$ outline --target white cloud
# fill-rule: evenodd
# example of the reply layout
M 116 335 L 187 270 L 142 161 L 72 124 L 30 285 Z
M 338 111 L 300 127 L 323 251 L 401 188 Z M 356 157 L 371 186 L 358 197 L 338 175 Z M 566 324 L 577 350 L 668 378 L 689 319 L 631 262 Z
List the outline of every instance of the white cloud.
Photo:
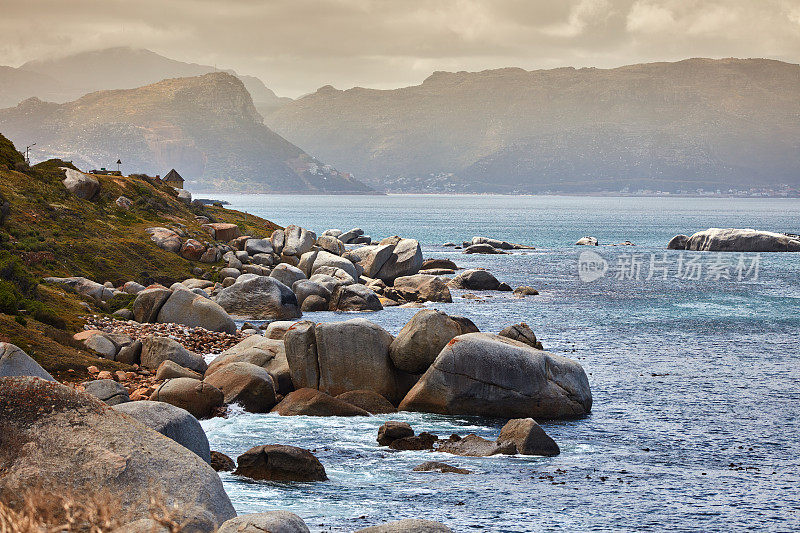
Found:
M 590 24 L 601 22 L 607 19 L 612 8 L 611 3 L 607 0 L 581 0 L 570 9 L 568 20 L 565 22 L 548 26 L 542 29 L 542 33 L 552 36 L 565 38 L 574 37 L 582 34 Z
M 670 31 L 674 28 L 676 21 L 673 12 L 669 9 L 660 5 L 642 1 L 636 1 L 627 16 L 626 27 L 629 31 L 639 33 L 662 32 Z

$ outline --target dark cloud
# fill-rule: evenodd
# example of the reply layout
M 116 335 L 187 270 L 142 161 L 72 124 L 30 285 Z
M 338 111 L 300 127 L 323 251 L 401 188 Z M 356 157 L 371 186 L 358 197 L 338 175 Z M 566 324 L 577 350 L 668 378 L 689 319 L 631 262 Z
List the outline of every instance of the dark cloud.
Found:
M 267 1 L 245 0 L 140 0 L 131 3 L 118 0 L 3 0 L 3 17 L 0 23 L 0 64 L 17 65 L 31 59 L 121 45 L 147 48 L 176 59 L 222 66 L 258 76 L 279 93 L 294 96 L 328 83 L 344 89 L 355 85 L 386 88 L 418 83 L 435 70 L 477 70 L 507 66 L 542 68 L 567 65 L 608 67 L 637 62 L 704 56 L 768 57 L 800 63 L 800 0 L 275 0 Z

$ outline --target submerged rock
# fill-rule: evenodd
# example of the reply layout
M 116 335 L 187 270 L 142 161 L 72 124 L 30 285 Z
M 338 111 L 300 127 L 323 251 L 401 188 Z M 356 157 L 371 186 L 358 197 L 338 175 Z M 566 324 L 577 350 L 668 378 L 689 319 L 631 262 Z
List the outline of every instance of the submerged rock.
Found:
M 431 472 L 446 473 L 469 474 L 472 472 L 466 469 L 455 467 L 439 461 L 427 461 L 412 469 L 415 472 Z
M 448 453 L 456 455 L 476 457 L 485 457 L 499 454 L 512 455 L 518 453 L 513 443 L 506 442 L 502 443 L 490 441 L 474 434 L 469 434 L 463 438 L 456 440 L 451 440 L 443 442 L 437 449 L 438 452 Z
M 416 434 L 410 425 L 405 422 L 391 421 L 387 421 L 378 430 L 377 442 L 382 446 L 389 446 L 393 441 L 404 438 L 412 437 Z

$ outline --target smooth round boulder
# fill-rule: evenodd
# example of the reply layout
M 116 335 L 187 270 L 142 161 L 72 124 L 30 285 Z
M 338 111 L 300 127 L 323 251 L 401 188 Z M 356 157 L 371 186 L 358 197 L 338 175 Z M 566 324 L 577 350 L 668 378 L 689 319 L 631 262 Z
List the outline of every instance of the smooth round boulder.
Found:
M 689 237 L 683 234 L 675 235 L 667 244 L 667 249 L 674 250 L 685 250 Z
M 181 366 L 202 374 L 206 371 L 207 365 L 202 357 L 188 350 L 175 340 L 167 337 L 146 337 L 142 339 L 142 348 L 140 357 L 141 365 L 146 368 L 154 370 L 158 369 L 164 360 L 170 360 Z
M 538 350 L 520 342 L 487 333 L 469 333 L 455 338 L 443 349 L 431 366 L 408 393 L 400 404 L 399 409 L 453 415 L 471 415 L 504 418 L 564 419 L 586 415 L 591 411 L 592 397 L 587 377 L 580 364 L 565 357 Z
M 114 409 L 135 419 L 146 426 L 171 439 L 196 454 L 207 463 L 211 464 L 211 454 L 206 434 L 197 419 L 185 409 L 163 402 L 142 400 L 115 405 Z
M 228 333 L 236 333 L 236 326 L 233 320 L 219 304 L 209 299 L 207 295 L 198 295 L 190 290 L 178 289 L 173 291 L 161 308 L 157 317 L 157 322 L 164 323 L 176 323 L 191 327 L 200 327 L 212 331 Z
M 233 474 L 256 480 L 281 481 L 299 481 L 303 482 L 318 481 L 324 481 L 328 479 L 324 467 L 310 451 L 298 447 L 281 445 L 263 445 L 252 448 L 237 458 L 237 468 Z
M 335 398 L 360 408 L 371 414 L 387 414 L 397 412 L 397 409 L 384 397 L 372 391 L 366 390 L 359 390 L 355 391 L 348 391 L 337 396 Z
M 316 237 L 315 233 L 299 226 L 295 225 L 289 225 L 284 230 L 285 239 L 281 254 L 289 256 L 299 256 L 311 250 L 316 241 Z
M 278 229 L 272 232 L 270 239 L 272 245 L 274 253 L 281 254 L 285 243 L 285 233 L 283 229 Z
M 150 518 L 153 483 L 157 480 L 160 501 L 174 512 L 172 518 L 194 530 L 211 531 L 236 514 L 219 476 L 205 461 L 184 447 L 86 394 L 60 384 L 35 378 L 0 378 L 0 418 L 3 422 L 3 440 L 12 435 L 19 446 L 4 446 L 4 469 L 0 481 L 0 492 L 11 497 L 21 494 L 31 487 L 41 487 L 43 499 L 50 492 L 57 494 L 79 494 L 88 499 L 96 497 L 109 498 L 124 509 L 127 521 Z
M 422 373 L 431 365 L 444 347 L 454 338 L 462 333 L 459 324 L 445 313 L 431 309 L 423 309 L 416 313 L 404 326 L 389 347 L 389 355 L 395 367 L 401 370 L 412 373 Z
M 273 339 L 260 335 L 250 335 L 234 346 L 223 352 L 212 361 L 205 374 L 207 378 L 228 364 L 235 362 L 244 362 L 253 364 L 264 369 L 271 377 L 277 393 L 284 395 L 294 390 L 284 342 L 277 339 Z
M 401 297 L 408 301 L 427 302 L 425 301 L 452 303 L 452 297 L 449 289 L 447 285 L 447 279 L 437 276 L 425 274 L 414 274 L 416 275 L 398 277 L 394 281 L 393 289 L 399 293 Z
M 223 392 L 225 403 L 229 404 L 236 403 L 240 405 L 247 411 L 255 413 L 261 413 L 268 412 L 276 403 L 275 387 L 272 379 L 268 372 L 261 367 L 248 362 L 233 362 L 223 366 L 217 371 L 205 378 L 205 382 L 215 387 Z
M 48 381 L 57 381 L 32 358 L 21 349 L 13 344 L 5 342 L 0 342 L 0 378 L 5 377 L 36 377 Z
M 421 270 L 435 269 L 439 269 L 458 270 L 459 268 L 452 260 L 448 259 L 438 259 L 433 258 L 424 260 L 421 266 Z
M 498 335 L 504 337 L 512 339 L 521 342 L 539 350 L 543 349 L 542 343 L 537 340 L 536 336 L 527 323 L 523 323 L 515 324 L 508 326 L 499 332 Z
M 293 321 L 274 321 L 269 324 L 264 332 L 264 336 L 270 339 L 280 340 L 284 338 L 286 331 L 293 326 L 297 322 Z
M 284 263 L 280 263 L 274 267 L 269 277 L 271 277 L 279 281 L 288 287 L 292 287 L 298 281 L 307 279 L 307 278 L 303 271 L 297 267 Z
M 382 446 L 388 446 L 395 440 L 406 438 L 413 437 L 415 433 L 410 424 L 405 422 L 391 421 L 387 421 L 378 430 L 377 442 Z
M 504 425 L 497 440 L 498 444 L 502 446 L 506 444 L 511 443 L 515 446 L 517 453 L 525 455 L 556 456 L 560 454 L 560 449 L 556 442 L 531 418 L 523 419 L 512 419 Z
M 304 312 L 312 312 L 327 311 L 329 307 L 329 302 L 321 296 L 315 295 L 310 295 L 305 298 L 301 306 L 301 310 Z
M 181 377 L 187 377 L 202 380 L 203 376 L 199 373 L 184 367 L 183 367 L 171 360 L 165 360 L 158 366 L 155 377 L 157 381 L 161 381 Z
M 800 237 L 794 235 L 749 229 L 723 228 L 711 228 L 695 233 L 687 239 L 685 249 L 693 251 L 744 252 L 800 252 Z
M 220 390 L 205 382 L 190 378 L 176 378 L 167 381 L 158 387 L 151 397 L 151 400 L 163 402 L 185 409 L 198 419 L 210 418 L 224 402 L 224 395 Z
M 129 345 L 121 348 L 117 354 L 115 359 L 119 362 L 132 365 L 135 364 L 140 364 L 141 360 L 142 341 L 136 340 Z
M 470 269 L 462 272 L 453 278 L 449 283 L 454 288 L 469 290 L 497 290 L 501 284 L 489 271 L 478 269 Z
M 97 398 L 108 405 L 113 406 L 131 401 L 127 389 L 121 384 L 111 379 L 100 379 L 84 383 L 84 391 L 89 394 Z
M 267 276 L 249 275 L 245 274 L 239 277 L 234 284 L 221 290 L 216 297 L 217 303 L 229 313 L 253 319 L 266 319 L 287 320 L 300 317 L 302 314 L 295 295 L 290 288 L 276 279 Z
M 591 246 L 598 246 L 598 239 L 594 237 L 588 236 L 586 236 L 581 238 L 574 244 L 576 245 Z
M 328 307 L 332 311 L 378 311 L 384 309 L 377 294 L 365 285 L 359 284 L 352 284 L 350 285 L 338 285 L 332 292 Z
M 133 304 L 132 310 L 136 321 L 142 323 L 149 323 L 156 322 L 159 312 L 164 304 L 172 294 L 172 291 L 164 287 L 157 286 L 145 289 L 141 291 L 137 294 Z
M 308 388 L 302 388 L 288 394 L 272 411 L 283 416 L 369 416 L 369 412 L 361 408 L 314 389 Z
M 286 511 L 268 511 L 270 512 L 242 515 L 229 520 L 222 524 L 217 533 L 309 533 L 310 531 L 304 521 L 296 514 Z
M 342 256 L 346 252 L 346 248 L 344 244 L 338 238 L 328 235 L 321 235 L 317 240 L 316 244 L 322 249 L 331 253 Z
M 182 257 L 191 261 L 198 261 L 206 250 L 206 246 L 194 239 L 187 239 L 183 244 L 179 252 Z
M 160 248 L 166 251 L 178 254 L 181 250 L 182 246 L 182 240 L 176 232 L 170 229 L 162 227 L 152 227 L 145 230 L 150 236 L 151 240 Z
M 421 248 L 418 241 L 413 239 L 400 239 L 394 246 L 391 254 L 374 276 L 369 276 L 381 279 L 388 284 L 392 284 L 396 278 L 416 274 L 422 266 L 423 260 Z
M 350 261 L 335 254 L 322 250 L 315 254 L 312 267 L 309 274 L 314 275 L 320 267 L 332 267 L 341 269 L 347 273 L 353 280 L 358 279 L 359 273 L 354 264 Z
M 513 290 L 513 294 L 520 297 L 537 295 L 540 293 L 535 288 L 528 286 L 519 286 Z
M 66 167 L 61 167 L 65 173 L 65 177 L 62 182 L 66 189 L 75 196 L 80 199 L 91 200 L 100 192 L 100 182 L 94 177 L 76 170 Z
M 331 291 L 326 287 L 319 283 L 306 279 L 302 279 L 295 282 L 292 286 L 292 290 L 296 295 L 297 299 L 301 306 L 307 297 L 313 295 L 317 296 L 324 300 L 327 303 L 331 296 Z
M 258 254 L 272 254 L 274 250 L 272 243 L 270 239 L 256 239 L 252 238 L 245 241 L 244 250 L 251 256 Z
M 317 354 L 315 327 L 313 322 L 305 320 L 293 324 L 286 332 L 283 339 L 286 357 L 290 372 L 292 382 L 297 389 L 307 388 L 318 389 L 319 385 L 319 366 Z

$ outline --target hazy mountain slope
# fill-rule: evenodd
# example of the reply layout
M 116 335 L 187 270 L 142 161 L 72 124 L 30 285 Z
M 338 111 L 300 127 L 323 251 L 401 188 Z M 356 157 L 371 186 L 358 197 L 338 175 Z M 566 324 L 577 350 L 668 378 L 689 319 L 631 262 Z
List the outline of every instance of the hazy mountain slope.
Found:
M 293 192 L 316 192 L 368 191 L 363 184 L 320 163 L 263 125 L 249 94 L 240 80 L 226 73 L 214 73 L 196 77 L 170 79 L 136 89 L 94 92 L 70 103 L 56 104 L 30 99 L 13 108 L 0 110 L 0 130 L 14 142 L 35 140 L 37 159 L 58 157 L 84 168 L 113 167 L 113 163 L 120 157 L 126 171 L 163 175 L 171 168 L 176 168 L 187 181 L 187 188 L 201 191 L 223 186 L 227 190 Z
M 34 96 L 47 101 L 64 102 L 72 100 L 90 92 L 101 90 L 135 88 L 169 78 L 192 77 L 218 71 L 214 66 L 182 62 L 165 57 L 149 50 L 118 47 L 80 53 L 60 58 L 30 61 L 19 68 L 3 67 L 0 71 L 0 107 L 12 106 L 27 98 Z M 253 98 L 254 104 L 261 114 L 268 113 L 292 99 L 278 97 L 257 78 L 237 74 L 231 70 L 225 71 L 240 78 Z M 32 83 L 22 81 L 26 78 L 33 78 L 38 75 L 38 82 Z
M 394 184 L 399 176 L 411 177 L 454 172 L 453 181 L 467 184 L 473 190 L 614 190 L 626 185 L 674 189 L 701 186 L 748 186 L 781 183 L 800 184 L 800 66 L 769 60 L 719 60 L 693 59 L 678 62 L 634 65 L 608 70 L 567 68 L 533 71 L 511 68 L 472 73 L 435 73 L 420 85 L 394 90 L 353 89 L 340 91 L 328 86 L 282 107 L 267 118 L 268 126 L 317 157 L 350 170 L 370 184 Z

